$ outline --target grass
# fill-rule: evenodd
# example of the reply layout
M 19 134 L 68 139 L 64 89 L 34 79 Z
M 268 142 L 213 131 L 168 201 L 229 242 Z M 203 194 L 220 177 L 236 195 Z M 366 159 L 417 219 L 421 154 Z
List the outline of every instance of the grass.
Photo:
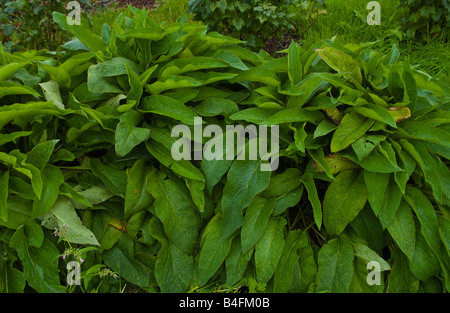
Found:
M 406 40 L 401 28 L 401 21 L 403 13 L 399 0 L 378 0 L 381 8 L 381 25 L 367 25 L 366 18 L 369 11 L 365 8 L 368 1 L 354 0 L 326 0 L 326 5 L 327 15 L 320 15 L 312 28 L 307 31 L 301 41 L 304 47 L 308 47 L 319 40 L 324 39 L 331 38 L 335 35 L 337 41 L 343 43 L 352 43 L 375 42 L 374 48 L 381 52 L 386 52 L 391 48 L 393 44 L 396 44 L 401 54 L 400 58 L 409 58 L 411 64 L 418 65 L 420 69 L 440 79 L 450 85 L 450 65 L 448 61 L 450 52 L 450 45 L 449 40 L 450 32 L 445 31 L 428 43 L 410 40 Z
M 326 0 L 327 15 L 320 15 L 315 23 L 305 34 L 301 40 L 302 46 L 307 47 L 320 40 L 335 37 L 337 42 L 346 43 L 353 43 L 376 42 L 374 48 L 381 52 L 387 52 L 396 43 L 402 58 L 409 58 L 411 64 L 418 65 L 420 69 L 450 84 L 450 65 L 448 59 L 450 48 L 449 38 L 450 32 L 445 31 L 428 43 L 418 41 L 406 40 L 402 31 L 400 22 L 403 15 L 399 0 L 378 0 L 381 7 L 381 25 L 368 25 L 365 18 L 369 12 L 366 8 L 368 1 L 354 0 Z M 187 12 L 188 0 L 161 0 L 161 5 L 157 8 L 149 11 L 149 16 L 158 23 L 174 23 L 182 14 Z M 106 9 L 91 14 L 91 24 L 94 32 L 100 33 L 103 23 L 111 23 L 119 13 L 126 9 L 111 6 Z M 192 16 L 186 14 L 188 21 L 193 23 Z M 304 31 L 299 27 L 299 32 Z
M 400 47 L 401 54 L 410 58 L 412 64 L 417 64 L 424 71 L 438 78 L 450 86 L 450 64 L 449 60 L 450 50 L 450 42 L 438 37 L 426 44 L 410 41 L 401 44 Z
M 399 0 L 380 0 L 381 10 L 381 25 L 371 26 L 367 24 L 366 17 L 369 11 L 366 8 L 366 1 L 354 0 L 327 0 L 326 5 L 327 15 L 320 15 L 313 27 L 306 33 L 302 41 L 305 47 L 321 39 L 330 38 L 337 35 L 338 40 L 343 42 L 358 43 L 374 41 L 378 40 L 384 42 L 390 37 L 397 37 L 398 33 L 395 31 L 398 26 L 396 21 L 400 20 L 402 12 L 399 9 Z

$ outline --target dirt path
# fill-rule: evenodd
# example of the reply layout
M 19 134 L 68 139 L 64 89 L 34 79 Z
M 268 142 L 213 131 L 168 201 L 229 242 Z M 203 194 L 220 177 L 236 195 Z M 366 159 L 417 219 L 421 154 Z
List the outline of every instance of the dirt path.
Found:
M 148 9 L 153 9 L 161 5 L 162 1 L 163 0 L 109 0 L 91 0 L 91 4 L 92 4 L 94 8 L 98 9 L 107 6 L 115 6 L 117 2 L 119 7 L 124 7 L 130 4 L 135 7 L 141 9 L 144 7 Z
M 162 4 L 160 3 L 163 1 L 147 0 L 117 0 L 115 1 L 119 3 L 119 6 L 126 6 L 129 4 L 133 5 L 135 7 L 141 9 L 145 6 L 147 8 L 152 9 L 157 7 Z

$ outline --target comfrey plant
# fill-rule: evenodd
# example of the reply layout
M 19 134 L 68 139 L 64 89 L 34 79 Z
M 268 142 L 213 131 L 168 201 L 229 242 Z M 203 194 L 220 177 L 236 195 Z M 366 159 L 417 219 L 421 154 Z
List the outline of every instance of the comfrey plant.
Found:
M 66 15 L 54 13 L 55 21 L 75 37 L 54 56 L 38 50 L 12 54 L 0 50 L 0 289 L 8 291 L 67 292 L 64 263 L 74 261 L 72 281 L 76 282 L 76 263 L 80 268 L 80 284 L 69 289 L 102 292 L 133 291 L 172 292 L 238 290 L 278 292 L 401 292 L 450 291 L 449 218 L 450 87 L 401 59 L 396 45 L 385 55 L 370 48 L 375 44 L 339 44 L 332 38 L 305 48 L 294 42 L 276 59 L 244 49 L 236 39 L 209 32 L 203 25 L 180 23 L 158 26 L 144 11 L 130 8 L 97 35 L 79 25 L 68 25 Z M 267 136 L 267 154 L 277 151 L 278 165 L 275 170 L 261 171 L 264 153 L 252 158 L 254 139 L 262 139 L 262 126 L 277 136 Z M 234 144 L 226 144 L 227 126 L 233 126 Z M 61 245 L 53 234 L 56 229 L 71 245 Z M 238 137 L 246 153 L 238 154 Z M 235 157 L 227 158 L 226 151 L 232 149 Z M 223 158 L 210 158 L 221 150 Z M 240 124 L 243 136 L 235 137 Z M 105 268 L 117 274 L 116 281 Z

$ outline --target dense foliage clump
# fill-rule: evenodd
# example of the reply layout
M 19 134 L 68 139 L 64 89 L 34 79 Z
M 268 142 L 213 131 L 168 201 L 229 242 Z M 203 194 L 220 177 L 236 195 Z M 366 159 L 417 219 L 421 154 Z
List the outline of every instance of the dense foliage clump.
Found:
M 96 35 L 84 27 L 68 25 L 64 14 L 54 13 L 54 20 L 74 38 L 53 53 L 31 50 L 21 53 L 0 52 L 0 286 L 1 292 L 63 292 L 68 291 L 117 292 L 125 289 L 158 292 L 245 290 L 252 292 L 438 292 L 450 290 L 449 226 L 450 88 L 409 64 L 408 60 L 401 62 L 396 45 L 384 56 L 371 49 L 373 43 L 340 45 L 330 38 L 305 49 L 293 42 L 279 59 L 242 48 L 238 39 L 207 31 L 204 26 L 181 23 L 161 26 L 150 19 L 144 10 L 130 9 Z M 206 126 L 241 125 L 279 126 L 279 166 L 276 171 L 260 171 L 260 165 L 268 161 L 236 158 L 219 160 L 175 160 L 170 152 L 176 139 L 170 135 L 174 125 L 188 125 L 194 138 L 195 118 L 200 116 Z M 76 261 L 81 267 L 80 285 L 67 285 L 67 262 Z M 381 275 L 374 284 L 367 284 L 367 263 L 376 261 Z
M 298 0 L 222 0 L 218 1 L 210 0 L 189 0 L 189 12 L 194 15 L 194 19 L 204 22 L 210 29 L 224 34 L 231 35 L 245 41 L 250 48 L 260 48 L 265 46 L 266 41 L 276 39 L 280 39 L 286 32 L 293 31 L 297 32 L 296 28 L 301 27 L 300 31 L 306 31 L 317 17 L 320 8 L 324 6 L 324 1 Z M 301 21 L 302 25 L 298 25 L 297 20 Z M 292 10 L 292 8 L 298 8 L 298 10 Z
M 424 1 L 420 0 L 400 0 L 400 5 L 406 8 L 403 23 L 405 23 L 406 33 L 409 38 L 413 38 L 417 36 L 428 40 L 429 41 L 431 37 L 440 34 L 445 29 L 450 27 L 450 2 L 447 0 L 428 0 Z
M 30 49 L 45 49 L 54 50 L 59 45 L 65 42 L 64 35 L 54 22 L 52 16 L 52 12 L 69 13 L 66 6 L 70 1 L 56 0 L 36 0 L 32 1 L 24 0 L 0 0 L 0 24 L 1 42 L 8 50 L 13 49 L 14 51 Z M 80 0 L 76 2 L 84 6 L 91 6 L 90 0 Z

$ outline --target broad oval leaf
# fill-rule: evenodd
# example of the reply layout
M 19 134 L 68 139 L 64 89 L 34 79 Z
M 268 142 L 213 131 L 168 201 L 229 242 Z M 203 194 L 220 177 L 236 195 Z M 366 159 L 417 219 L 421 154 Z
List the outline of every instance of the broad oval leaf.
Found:
M 323 203 L 323 211 L 324 225 L 329 234 L 334 234 L 339 235 L 345 228 L 358 214 L 363 208 L 366 203 L 368 192 L 364 182 L 363 171 L 349 170 L 348 171 L 344 171 L 337 175 L 326 191 Z
M 73 243 L 95 245 L 100 245 L 92 231 L 83 225 L 75 210 L 73 203 L 69 200 L 60 196 L 51 209 L 42 217 L 42 225 L 50 229 L 60 229 L 65 239 Z
M 354 142 L 366 133 L 370 128 L 373 124 L 373 120 L 367 119 L 363 117 L 357 113 L 349 113 L 345 114 L 337 129 L 335 131 L 332 138 L 330 147 L 332 152 L 336 152 L 340 151 L 344 149 Z

